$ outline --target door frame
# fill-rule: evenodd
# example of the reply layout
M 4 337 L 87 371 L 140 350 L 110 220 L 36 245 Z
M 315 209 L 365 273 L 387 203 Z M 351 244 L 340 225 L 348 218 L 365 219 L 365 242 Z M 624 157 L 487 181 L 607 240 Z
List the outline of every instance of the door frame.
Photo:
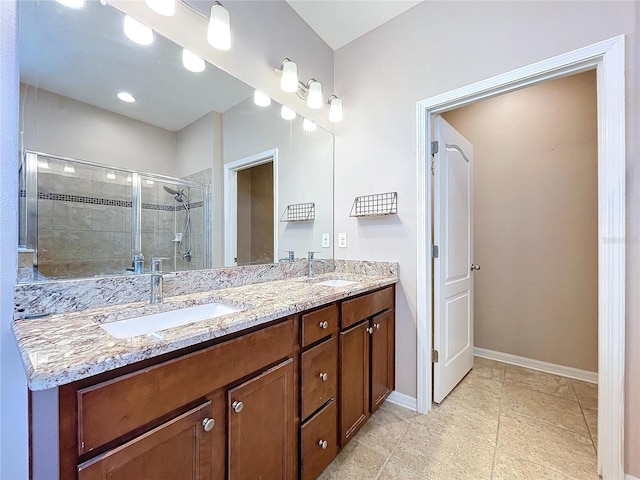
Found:
M 625 347 L 625 130 L 625 39 L 623 35 L 613 38 L 420 101 L 417 106 L 418 150 L 418 219 L 417 338 L 417 410 L 422 413 L 430 412 L 432 395 L 431 351 L 433 338 L 432 315 L 432 269 L 430 251 L 432 228 L 430 166 L 430 155 L 432 116 L 475 102 L 556 78 L 595 69 L 597 75 L 598 171 L 598 452 L 598 471 L 605 479 L 624 478 L 624 391 Z
M 224 266 L 235 266 L 234 257 L 237 247 L 237 201 L 231 201 L 237 198 L 237 172 L 249 168 L 270 162 L 273 162 L 273 217 L 274 225 L 273 254 L 274 262 L 277 262 L 278 248 L 278 170 L 278 149 L 274 148 L 224 164 Z

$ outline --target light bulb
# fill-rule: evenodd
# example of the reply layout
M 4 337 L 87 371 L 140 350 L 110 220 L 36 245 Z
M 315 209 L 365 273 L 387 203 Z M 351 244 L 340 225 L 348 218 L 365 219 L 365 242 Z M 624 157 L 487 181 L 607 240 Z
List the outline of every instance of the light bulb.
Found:
M 152 29 L 141 23 L 129 16 L 125 14 L 124 25 L 124 29 L 125 33 L 130 40 L 141 45 L 150 45 L 153 41 L 153 33 Z
M 291 92 L 289 93 L 297 92 L 298 88 L 298 84 L 297 67 L 296 63 L 290 60 L 285 59 L 282 66 L 281 89 L 286 92 Z
M 330 100 L 329 121 L 334 122 L 341 122 L 343 118 L 342 104 L 342 100 L 336 97 Z
M 255 89 L 254 94 L 254 102 L 257 106 L 266 107 L 270 105 L 271 103 L 271 98 L 263 93 Z
M 296 114 L 294 111 L 283 105 L 281 108 L 281 117 L 286 120 L 293 120 L 296 118 Z
M 308 85 L 307 106 L 312 109 L 318 109 L 322 107 L 323 103 L 323 99 L 321 83 L 315 80 L 311 80 Z
M 205 70 L 205 61 L 201 58 L 190 51 L 186 49 L 183 49 L 182 54 L 182 60 L 184 68 L 192 72 L 197 73 L 201 72 Z
M 133 97 L 130 93 L 122 91 L 117 93 L 117 98 L 124 102 L 128 103 L 132 103 L 136 101 L 135 97 Z
M 145 2 L 150 9 L 159 14 L 165 16 L 174 16 L 176 8 L 175 5 L 175 0 L 145 0 Z
M 75 9 L 82 8 L 84 5 L 84 0 L 56 0 L 58 3 L 66 7 Z
M 303 121 L 303 130 L 307 132 L 311 132 L 316 130 L 317 126 L 316 123 L 310 120 L 305 118 Z
M 219 2 L 214 2 L 211 8 L 211 10 L 207 34 L 207 40 L 210 45 L 217 49 L 226 51 L 230 49 L 230 23 L 228 10 L 222 6 Z

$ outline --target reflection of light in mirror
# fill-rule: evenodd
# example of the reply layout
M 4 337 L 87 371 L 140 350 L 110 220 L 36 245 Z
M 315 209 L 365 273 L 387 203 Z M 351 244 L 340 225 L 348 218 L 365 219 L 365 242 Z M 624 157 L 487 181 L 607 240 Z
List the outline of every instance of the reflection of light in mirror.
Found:
M 153 185 L 155 182 L 152 180 L 146 180 L 146 182 L 145 183 L 149 185 Z
M 132 103 L 136 101 L 135 98 L 130 93 L 126 92 L 118 92 L 117 94 L 117 98 L 124 102 L 128 103 Z
M 84 0 L 56 0 L 58 3 L 67 7 L 76 9 L 78 8 L 82 8 L 84 5 Z
M 110 180 L 115 180 L 116 178 L 115 174 L 114 172 L 108 171 L 106 175 L 106 178 Z
M 310 80 L 308 86 L 307 107 L 314 109 L 320 109 L 323 105 L 322 87 L 320 82 L 314 80 Z
M 226 51 L 230 49 L 230 27 L 229 12 L 217 1 L 212 5 L 208 27 L 207 36 L 207 40 L 210 45 L 217 49 Z
M 307 132 L 311 132 L 316 130 L 317 126 L 316 123 L 310 120 L 305 118 L 303 121 L 303 130 Z
M 197 73 L 201 72 L 205 70 L 205 61 L 201 58 L 190 51 L 186 49 L 183 49 L 182 56 L 182 60 L 184 68 L 192 72 Z
M 296 114 L 294 111 L 283 105 L 281 108 L 281 117 L 286 120 L 292 120 L 296 118 Z
M 254 103 L 258 106 L 265 107 L 270 105 L 271 103 L 271 98 L 265 94 L 255 89 L 254 94 Z
M 47 160 L 39 158 L 37 162 L 37 164 L 38 168 L 45 169 L 50 169 L 49 164 Z
M 342 100 L 338 98 L 333 94 L 329 101 L 330 106 L 329 117 L 330 122 L 341 122 L 343 118 L 342 105 Z
M 173 16 L 175 13 L 175 0 L 145 0 L 145 2 L 150 9 L 159 14 L 165 16 Z
M 75 173 L 75 169 L 73 165 L 67 163 L 67 164 L 64 165 L 64 172 L 69 173 Z
M 130 40 L 141 45 L 150 45 L 153 41 L 153 30 L 127 15 L 125 15 L 124 22 L 124 32 Z
M 128 175 L 126 179 L 126 181 L 130 183 L 132 182 L 132 178 L 131 175 Z
M 282 65 L 281 89 L 286 92 L 292 93 L 297 92 L 298 88 L 298 84 L 297 67 L 296 63 L 288 59 L 284 59 Z

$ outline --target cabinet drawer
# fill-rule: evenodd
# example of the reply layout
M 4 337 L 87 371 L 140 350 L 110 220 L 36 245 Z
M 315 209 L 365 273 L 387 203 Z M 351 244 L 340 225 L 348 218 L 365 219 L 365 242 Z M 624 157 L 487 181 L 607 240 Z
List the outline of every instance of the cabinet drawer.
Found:
M 342 302 L 341 309 L 341 328 L 343 329 L 360 321 L 370 317 L 387 309 L 392 309 L 394 306 L 394 288 L 390 286 L 380 290 L 349 300 Z
M 336 456 L 338 452 L 337 429 L 337 401 L 333 398 L 328 404 L 301 427 L 301 468 L 302 472 L 301 477 L 304 480 L 315 480 L 332 461 Z
M 336 333 L 339 329 L 338 312 L 338 306 L 335 304 L 303 315 L 301 317 L 302 340 L 300 345 L 304 347 L 313 343 L 323 338 Z
M 144 426 L 244 376 L 248 375 L 292 354 L 296 336 L 294 331 L 293 320 L 289 320 L 182 357 L 172 360 L 77 391 L 78 423 L 78 453 L 82 455 L 133 430 Z
M 304 419 L 320 407 L 331 398 L 336 396 L 337 392 L 338 364 L 338 337 L 333 338 L 314 347 L 307 351 L 302 353 L 301 357 L 302 381 L 301 400 L 302 407 L 301 418 Z

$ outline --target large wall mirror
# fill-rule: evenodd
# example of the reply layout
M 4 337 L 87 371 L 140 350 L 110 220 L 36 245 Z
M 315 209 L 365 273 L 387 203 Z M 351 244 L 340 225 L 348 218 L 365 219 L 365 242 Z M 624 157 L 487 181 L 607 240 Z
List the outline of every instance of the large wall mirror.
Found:
M 136 44 L 124 34 L 125 14 L 96 0 L 74 10 L 54 1 L 18 2 L 19 14 L 21 166 L 20 215 L 21 281 L 57 280 L 148 271 L 151 257 L 163 258 L 163 270 L 174 271 L 275 262 L 287 258 L 290 250 L 300 259 L 310 250 L 322 252 L 322 258 L 333 258 L 333 135 L 322 129 L 303 128 L 303 119 L 283 120 L 277 103 L 264 106 L 255 105 L 253 88 L 208 63 L 195 59 L 187 70 L 182 47 L 154 32 L 151 45 Z

